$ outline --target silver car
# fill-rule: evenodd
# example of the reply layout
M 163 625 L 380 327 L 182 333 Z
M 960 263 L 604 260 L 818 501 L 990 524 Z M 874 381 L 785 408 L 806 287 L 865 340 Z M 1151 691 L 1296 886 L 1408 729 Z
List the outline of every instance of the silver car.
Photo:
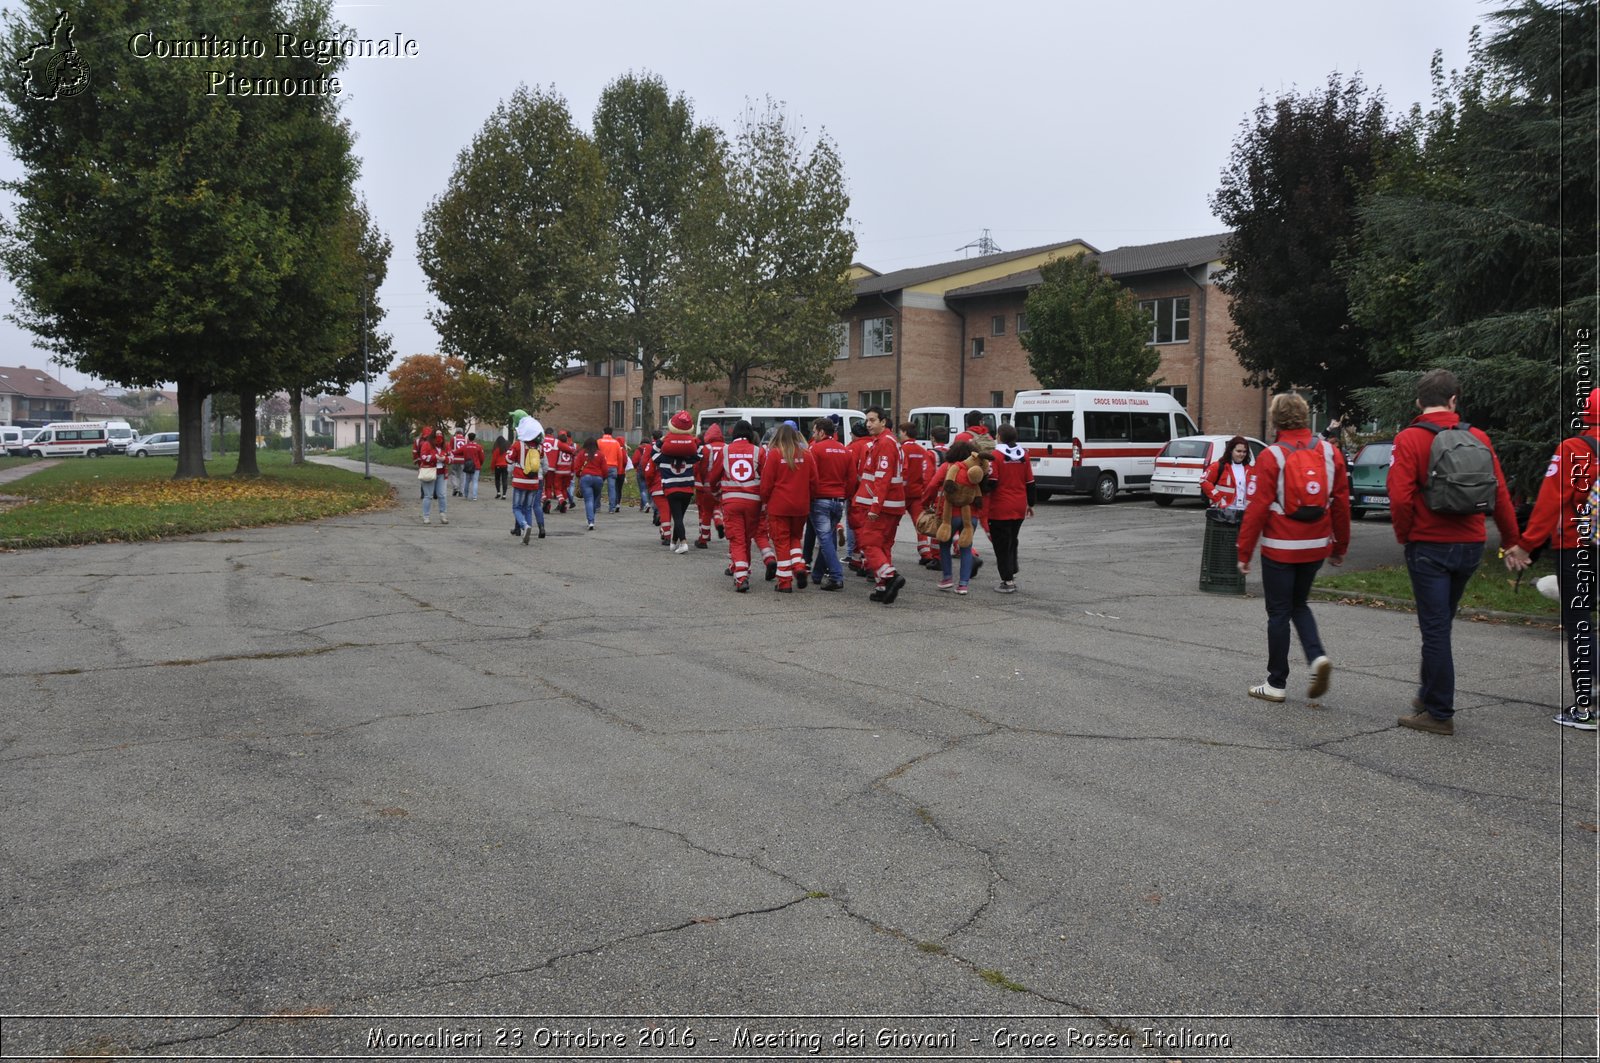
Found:
M 141 437 L 129 446 L 127 453 L 132 456 L 145 457 L 160 455 L 177 455 L 179 450 L 179 432 L 159 432 Z

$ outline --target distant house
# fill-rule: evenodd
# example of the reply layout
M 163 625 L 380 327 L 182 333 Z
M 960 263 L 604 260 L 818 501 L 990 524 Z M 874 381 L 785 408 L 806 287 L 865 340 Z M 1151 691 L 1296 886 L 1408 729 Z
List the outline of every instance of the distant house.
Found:
M 122 398 L 97 389 L 86 389 L 77 393 L 76 408 L 76 419 L 89 421 L 96 420 L 123 420 L 139 428 L 147 413 L 146 409 L 127 404 Z
M 360 445 L 363 441 L 363 434 L 368 423 L 374 438 L 386 413 L 377 406 L 365 407 L 359 400 L 347 397 L 330 399 L 322 396 L 318 401 L 318 415 L 328 421 L 335 449 Z
M 29 427 L 35 427 L 59 421 L 77 420 L 77 393 L 43 371 L 26 367 L 0 366 L 0 423 Z

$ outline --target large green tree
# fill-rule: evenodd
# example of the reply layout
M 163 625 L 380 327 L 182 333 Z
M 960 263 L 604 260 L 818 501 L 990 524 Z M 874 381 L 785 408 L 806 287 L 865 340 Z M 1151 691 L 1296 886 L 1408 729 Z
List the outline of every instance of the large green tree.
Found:
M 1553 442 L 1565 433 L 1572 408 L 1594 383 L 1592 355 L 1583 379 L 1572 351 L 1583 331 L 1597 328 L 1597 201 L 1600 191 L 1597 169 L 1597 5 L 1592 1 L 1526 0 L 1491 15 L 1495 29 L 1486 41 L 1475 35 L 1468 67 L 1447 77 L 1435 57 L 1433 106 L 1408 122 L 1406 150 L 1386 173 L 1363 211 L 1362 253 L 1350 272 L 1355 314 L 1372 336 L 1375 358 L 1387 369 L 1386 386 L 1363 394 L 1369 405 L 1396 423 L 1408 419 L 1417 373 L 1438 366 L 1453 368 L 1463 381 L 1463 413 L 1471 422 L 1496 432 L 1496 444 L 1507 467 L 1524 485 L 1534 483 Z
M 3 79 L 0 124 L 24 174 L 6 185 L 17 205 L 0 227 L 0 261 L 20 290 L 14 320 L 40 337 L 62 363 L 128 387 L 177 382 L 182 440 L 176 476 L 203 476 L 201 406 L 207 394 L 220 389 L 253 393 L 274 383 L 277 358 L 307 335 L 292 319 L 302 313 L 323 317 L 305 298 L 322 300 L 327 217 L 343 208 L 354 168 L 335 96 L 319 93 L 236 96 L 208 84 L 205 60 L 139 58 L 128 44 L 134 33 L 157 26 L 163 36 L 272 39 L 276 32 L 295 32 L 308 39 L 337 35 L 324 0 L 296 0 L 222 9 L 199 0 L 84 0 L 63 17 L 53 4 L 31 0 L 3 16 L 7 54 L 29 56 L 30 76 Z M 339 69 L 304 57 L 277 59 L 269 49 L 266 59 L 229 59 L 238 77 L 319 82 Z M 38 71 L 72 71 L 67 85 Z
M 1139 390 L 1149 387 L 1161 361 L 1159 351 L 1149 344 L 1151 329 L 1149 313 L 1141 310 L 1131 292 L 1104 273 L 1091 255 L 1076 255 L 1051 261 L 1041 268 L 1042 283 L 1030 291 L 1025 306 L 1029 328 L 1020 337 L 1032 372 L 1044 388 L 1090 388 L 1114 390 Z
M 654 427 L 654 380 L 674 371 L 667 293 L 669 270 L 680 256 L 682 216 L 717 154 L 717 133 L 713 128 L 695 123 L 692 106 L 683 95 L 670 96 L 662 78 L 648 74 L 619 77 L 604 89 L 594 117 L 594 135 L 609 189 L 616 259 L 615 282 L 620 305 L 609 318 L 604 344 L 612 357 L 625 358 L 639 368 L 645 435 Z
M 770 100 L 763 111 L 747 111 L 734 144 L 724 149 L 683 219 L 683 253 L 673 265 L 669 303 L 680 376 L 697 381 L 721 380 L 725 400 L 768 399 L 785 392 L 813 390 L 830 380 L 837 342 L 833 326 L 854 298 L 847 271 L 855 252 L 855 239 L 849 227 L 842 163 L 831 141 L 822 134 L 807 152 L 783 110 Z
M 1381 93 L 1367 91 L 1358 76 L 1345 83 L 1334 73 L 1320 93 L 1284 95 L 1270 104 L 1263 99 L 1235 142 L 1218 190 L 1211 197 L 1212 210 L 1233 231 L 1224 248 L 1227 269 L 1217 284 L 1230 298 L 1231 340 L 1251 386 L 1311 388 L 1333 413 L 1343 412 L 1352 390 L 1376 380 L 1364 330 L 1351 319 L 1343 263 L 1353 254 L 1360 225 L 1356 209 L 1398 136 L 1387 116 Z
M 469 146 L 459 154 L 446 191 L 427 207 L 418 236 L 419 260 L 441 308 L 428 314 L 440 334 L 442 349 L 504 382 L 507 407 L 531 405 L 575 353 L 592 344 L 596 322 L 609 304 L 608 276 L 612 261 L 607 194 L 601 160 L 592 140 L 574 126 L 565 100 L 557 94 L 519 88 L 496 108 Z

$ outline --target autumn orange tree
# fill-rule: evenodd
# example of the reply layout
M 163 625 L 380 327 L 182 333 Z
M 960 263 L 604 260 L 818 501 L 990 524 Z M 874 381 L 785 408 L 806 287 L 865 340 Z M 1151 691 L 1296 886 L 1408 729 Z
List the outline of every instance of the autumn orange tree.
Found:
M 393 419 L 414 426 L 437 425 L 458 425 L 474 419 L 494 416 L 501 403 L 498 398 L 499 386 L 490 376 L 469 369 L 461 357 L 432 354 L 409 356 L 390 371 L 391 384 L 374 397 L 374 403 Z

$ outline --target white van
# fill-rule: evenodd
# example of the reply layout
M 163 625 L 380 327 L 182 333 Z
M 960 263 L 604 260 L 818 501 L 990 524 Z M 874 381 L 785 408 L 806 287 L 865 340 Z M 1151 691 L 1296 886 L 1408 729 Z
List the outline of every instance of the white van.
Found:
M 138 435 L 129 423 L 125 421 L 112 420 L 106 422 L 107 435 L 113 450 L 117 453 L 125 453 Z
M 918 440 L 927 441 L 931 439 L 932 428 L 947 427 L 951 440 L 965 428 L 967 414 L 974 410 L 983 415 L 983 421 L 992 439 L 999 425 L 1010 422 L 1012 415 L 1011 408 L 962 407 L 919 407 L 910 411 L 906 419 L 916 427 Z
M 1171 439 L 1199 433 L 1180 403 L 1165 393 L 1080 390 L 1039 390 L 1018 392 L 1013 407 L 1013 421 L 1018 433 L 1018 442 L 1030 455 L 1040 499 L 1063 493 L 1090 494 L 1096 503 L 1110 503 L 1120 491 L 1149 491 L 1156 458 Z
M 10 454 L 14 452 L 20 454 L 24 431 L 22 428 L 11 425 L 0 425 L 0 453 Z
M 61 422 L 47 425 L 26 445 L 25 452 L 34 457 L 97 456 L 115 453 L 108 431 L 108 422 Z
M 734 424 L 741 420 L 748 420 L 753 426 L 758 442 L 765 442 L 785 420 L 794 420 L 804 438 L 809 439 L 811 422 L 820 417 L 832 418 L 841 426 L 837 438 L 848 445 L 854 425 L 865 426 L 865 414 L 857 410 L 812 408 L 746 408 L 724 407 L 699 411 L 696 421 L 696 433 L 702 434 L 707 426 L 713 423 L 719 424 L 725 437 Z

